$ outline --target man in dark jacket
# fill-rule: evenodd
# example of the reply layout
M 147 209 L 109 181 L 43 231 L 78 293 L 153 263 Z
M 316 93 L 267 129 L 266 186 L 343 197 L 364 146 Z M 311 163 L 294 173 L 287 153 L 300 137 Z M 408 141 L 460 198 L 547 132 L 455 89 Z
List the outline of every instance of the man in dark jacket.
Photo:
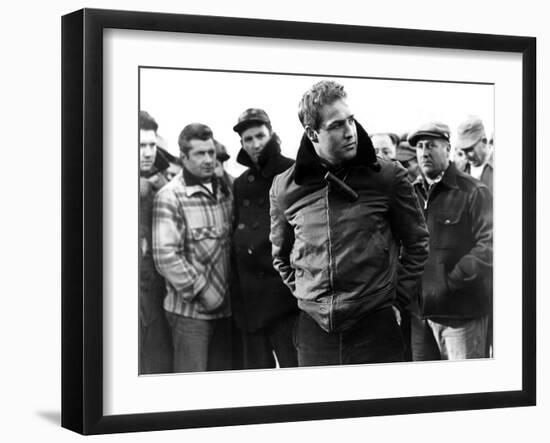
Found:
M 272 129 L 270 120 L 266 112 L 260 109 L 251 108 L 242 113 L 233 129 L 240 135 L 241 147 L 236 161 L 249 168 L 234 181 L 234 193 L 236 212 L 236 227 L 233 238 L 236 261 L 236 280 L 233 285 L 233 314 L 238 327 L 242 332 L 243 365 L 245 369 L 258 368 L 273 368 L 276 364 L 273 354 L 274 352 L 280 367 L 290 367 L 297 366 L 296 352 L 292 340 L 292 333 L 298 311 L 295 300 L 273 267 L 271 255 L 269 208 L 269 192 L 274 176 L 286 170 L 293 164 L 292 160 L 282 156 L 279 139 Z
M 299 366 L 351 364 L 402 361 L 404 348 L 396 312 L 407 305 L 410 297 L 417 291 L 418 283 L 427 256 L 428 234 L 424 220 L 406 170 L 397 162 L 377 158 L 370 137 L 354 118 L 347 102 L 347 95 L 342 86 L 332 81 L 320 81 L 305 93 L 299 105 L 299 118 L 305 130 L 298 152 L 295 165 L 275 178 L 270 192 L 271 212 L 271 236 L 274 265 L 296 298 L 301 311 L 296 328 L 295 336 Z M 402 248 L 400 263 L 398 259 L 400 244 Z
M 490 307 L 493 254 L 492 243 L 492 194 L 483 183 L 460 171 L 449 161 L 450 145 L 450 131 L 447 125 L 435 121 L 421 126 L 409 136 L 409 144 L 416 147 L 418 160 L 423 175 L 414 184 L 419 201 L 424 210 L 430 234 L 430 252 L 422 280 L 422 292 L 417 304 L 413 304 L 412 327 L 412 351 L 414 360 L 482 358 L 486 356 L 486 340 Z
M 168 163 L 159 153 L 159 148 L 157 144 L 157 134 L 158 124 L 146 111 L 139 111 L 139 121 L 140 181 L 139 224 L 139 318 L 140 322 L 139 335 L 139 374 L 167 373 L 172 372 L 173 353 L 170 330 L 162 306 L 165 294 L 165 282 L 155 269 L 152 252 L 152 244 L 153 200 L 160 186 L 165 183 L 162 171 L 168 168 Z

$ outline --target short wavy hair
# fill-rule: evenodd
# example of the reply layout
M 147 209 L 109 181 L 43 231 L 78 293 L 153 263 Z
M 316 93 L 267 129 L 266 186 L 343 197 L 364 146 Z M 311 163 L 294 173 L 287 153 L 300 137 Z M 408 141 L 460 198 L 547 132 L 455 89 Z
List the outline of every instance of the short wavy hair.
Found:
M 303 127 L 309 126 L 318 131 L 321 124 L 320 109 L 325 105 L 330 104 L 338 100 L 347 98 L 347 94 L 343 85 L 331 80 L 323 80 L 313 85 L 309 90 L 305 92 L 300 101 L 298 107 L 298 117 Z
M 213 133 L 210 127 L 204 124 L 200 123 L 191 123 L 183 128 L 178 138 L 178 144 L 180 148 L 180 153 L 187 155 L 191 149 L 190 140 L 201 140 L 205 141 L 214 138 Z
M 139 129 L 142 130 L 152 130 L 156 133 L 158 129 L 158 125 L 154 118 L 146 111 L 140 110 L 139 113 Z

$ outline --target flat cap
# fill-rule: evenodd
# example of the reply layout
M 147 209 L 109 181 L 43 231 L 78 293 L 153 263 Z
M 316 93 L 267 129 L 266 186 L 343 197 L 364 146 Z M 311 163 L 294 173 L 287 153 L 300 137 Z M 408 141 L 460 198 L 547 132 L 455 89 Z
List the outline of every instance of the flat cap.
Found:
M 486 137 L 485 129 L 483 123 L 479 117 L 471 116 L 467 120 L 460 124 L 457 130 L 457 137 L 456 148 L 461 149 L 466 149 L 471 147 L 482 139 Z
M 267 114 L 264 110 L 257 108 L 250 108 L 246 110 L 239 116 L 237 124 L 232 129 L 239 134 L 253 123 L 265 124 L 270 126 L 271 124 L 270 120 Z
M 398 146 L 396 150 L 396 157 L 395 159 L 401 162 L 409 161 L 416 158 L 416 149 L 410 146 L 410 144 L 406 141 L 401 141 Z
M 421 125 L 416 129 L 409 135 L 407 140 L 412 147 L 415 147 L 419 139 L 423 137 L 441 138 L 450 141 L 450 130 L 449 126 L 441 122 L 430 122 Z

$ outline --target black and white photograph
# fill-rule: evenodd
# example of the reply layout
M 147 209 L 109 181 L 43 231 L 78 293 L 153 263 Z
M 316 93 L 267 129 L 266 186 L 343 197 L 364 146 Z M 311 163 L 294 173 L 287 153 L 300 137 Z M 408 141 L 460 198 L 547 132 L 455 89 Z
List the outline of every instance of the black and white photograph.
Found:
M 494 83 L 261 72 L 211 70 L 166 66 L 139 66 L 139 96 L 136 117 L 139 140 L 139 375 L 370 364 L 411 364 L 415 362 L 493 358 L 493 174 L 496 162 L 494 120 L 495 92 Z

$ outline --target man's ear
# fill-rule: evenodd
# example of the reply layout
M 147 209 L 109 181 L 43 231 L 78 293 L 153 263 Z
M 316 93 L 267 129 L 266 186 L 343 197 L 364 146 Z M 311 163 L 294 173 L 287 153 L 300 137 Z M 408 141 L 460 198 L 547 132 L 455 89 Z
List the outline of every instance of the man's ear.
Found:
M 307 136 L 312 142 L 313 143 L 318 143 L 318 133 L 312 127 L 308 126 L 306 126 L 305 131 Z

